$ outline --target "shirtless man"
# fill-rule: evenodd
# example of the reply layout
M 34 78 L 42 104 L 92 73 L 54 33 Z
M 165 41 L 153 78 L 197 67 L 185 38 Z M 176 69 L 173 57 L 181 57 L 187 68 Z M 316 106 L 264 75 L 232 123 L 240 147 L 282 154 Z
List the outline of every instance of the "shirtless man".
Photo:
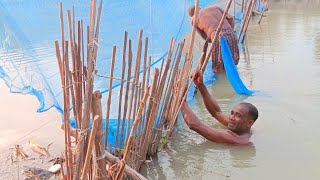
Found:
M 212 116 L 222 124 L 228 128 L 227 130 L 221 130 L 215 129 L 205 124 L 199 120 L 189 107 L 187 103 L 183 102 L 181 109 L 181 112 L 186 123 L 191 130 L 195 131 L 210 141 L 218 143 L 235 144 L 248 144 L 251 136 L 251 127 L 254 123 L 258 117 L 258 111 L 256 107 L 249 103 L 244 102 L 239 104 L 233 108 L 229 117 L 227 115 L 223 114 L 219 106 L 210 94 L 203 83 L 203 78 L 200 70 L 196 70 L 193 76 L 193 82 L 198 88 L 200 92 L 204 102 L 206 108 Z
M 234 20 L 231 15 L 227 14 L 226 18 L 222 26 L 221 32 L 220 32 L 218 41 L 214 44 L 214 48 L 212 54 L 212 67 L 215 73 L 219 73 L 224 71 L 224 69 L 220 45 L 220 39 L 222 35 L 226 38 L 234 60 L 235 65 L 237 65 L 239 60 L 239 55 L 238 42 L 234 30 Z M 198 17 L 197 31 L 202 38 L 210 43 L 214 36 L 216 30 L 223 15 L 224 10 L 218 7 L 211 5 L 199 10 Z M 193 25 L 195 20 L 194 17 L 195 7 L 194 5 L 189 8 L 189 14 L 191 18 L 191 24 Z

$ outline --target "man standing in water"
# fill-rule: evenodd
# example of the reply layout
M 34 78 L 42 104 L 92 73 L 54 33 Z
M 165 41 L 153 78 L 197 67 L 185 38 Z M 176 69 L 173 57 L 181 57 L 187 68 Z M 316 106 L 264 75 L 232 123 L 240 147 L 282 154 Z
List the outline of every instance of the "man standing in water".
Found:
M 224 71 L 224 69 L 220 45 L 220 40 L 221 36 L 225 37 L 227 41 L 234 60 L 235 65 L 237 65 L 239 60 L 239 55 L 238 42 L 234 30 L 234 20 L 231 15 L 227 14 L 226 18 L 223 23 L 221 31 L 219 35 L 218 41 L 215 42 L 214 47 L 212 53 L 212 68 L 215 73 L 219 73 Z M 218 7 L 211 5 L 199 10 L 198 17 L 197 31 L 202 38 L 210 43 L 213 40 L 215 32 L 223 15 L 224 10 Z M 189 14 L 191 18 L 191 23 L 193 26 L 195 19 L 194 15 L 195 11 L 195 7 L 194 5 L 189 8 Z
M 228 127 L 228 130 L 218 130 L 211 127 L 207 125 L 200 121 L 196 115 L 191 110 L 186 102 L 184 101 L 181 108 L 181 112 L 186 123 L 191 130 L 195 131 L 210 141 L 218 143 L 237 144 L 248 144 L 251 136 L 251 127 L 254 123 L 258 117 L 258 111 L 256 107 L 249 103 L 244 102 L 239 104 L 233 108 L 229 117 L 227 115 L 223 114 L 219 106 L 213 97 L 211 96 L 203 83 L 203 78 L 200 70 L 196 70 L 193 76 L 193 81 L 196 86 L 199 90 L 203 99 L 206 108 L 213 117 L 219 121 L 223 125 Z

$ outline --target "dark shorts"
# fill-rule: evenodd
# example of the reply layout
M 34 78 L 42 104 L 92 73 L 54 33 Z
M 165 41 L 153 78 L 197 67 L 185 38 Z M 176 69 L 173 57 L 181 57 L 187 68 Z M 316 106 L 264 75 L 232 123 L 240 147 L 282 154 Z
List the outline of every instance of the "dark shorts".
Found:
M 226 39 L 228 44 L 232 55 L 234 60 L 235 65 L 237 65 L 239 60 L 239 55 L 238 42 L 234 31 L 230 28 L 228 29 L 222 29 L 219 35 L 219 41 L 216 41 L 215 45 L 214 43 L 214 47 L 212 53 L 212 70 L 213 68 L 214 72 L 218 72 L 220 68 L 221 69 L 224 69 L 223 64 L 221 49 L 220 43 L 220 39 L 223 35 Z

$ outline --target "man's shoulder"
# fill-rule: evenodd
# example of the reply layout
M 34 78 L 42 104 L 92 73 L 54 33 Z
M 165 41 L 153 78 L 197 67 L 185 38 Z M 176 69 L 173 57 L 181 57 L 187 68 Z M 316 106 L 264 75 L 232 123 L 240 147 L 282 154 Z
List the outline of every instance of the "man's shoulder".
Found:
M 228 129 L 227 131 L 226 129 L 227 132 L 232 138 L 235 144 L 248 144 L 250 141 L 251 133 L 247 133 L 240 135 Z

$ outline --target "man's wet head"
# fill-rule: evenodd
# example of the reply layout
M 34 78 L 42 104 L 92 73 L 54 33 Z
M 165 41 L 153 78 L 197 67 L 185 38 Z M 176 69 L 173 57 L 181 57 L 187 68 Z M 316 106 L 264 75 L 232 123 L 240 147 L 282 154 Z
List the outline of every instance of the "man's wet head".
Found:
M 250 103 L 243 102 L 233 108 L 229 117 L 229 120 L 228 129 L 238 134 L 241 134 L 250 131 L 251 127 L 258 117 L 258 111 L 256 107 Z
M 189 7 L 188 10 L 189 16 L 192 17 L 194 15 L 195 11 L 195 5 L 193 5 Z

